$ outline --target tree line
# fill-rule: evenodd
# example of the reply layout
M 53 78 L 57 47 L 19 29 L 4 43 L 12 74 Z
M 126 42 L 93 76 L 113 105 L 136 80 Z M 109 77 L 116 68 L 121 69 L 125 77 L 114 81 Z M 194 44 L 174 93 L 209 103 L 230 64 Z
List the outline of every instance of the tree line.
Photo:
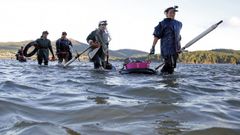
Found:
M 211 64 L 222 63 L 226 63 L 235 64 L 240 61 L 240 51 L 227 52 L 223 51 L 214 50 L 210 51 L 197 51 L 184 53 L 180 54 L 179 59 L 180 62 L 187 63 L 205 64 Z
M 240 51 L 225 49 L 214 49 L 216 50 L 206 51 L 200 51 L 184 52 L 179 55 L 179 62 L 183 63 L 200 64 L 213 64 L 222 63 L 239 64 L 240 60 Z M 154 55 L 149 58 L 153 61 L 161 61 L 163 60 L 160 55 Z M 143 57 L 136 58 L 142 60 L 143 60 L 147 59 L 146 55 L 145 57 L 144 55 Z

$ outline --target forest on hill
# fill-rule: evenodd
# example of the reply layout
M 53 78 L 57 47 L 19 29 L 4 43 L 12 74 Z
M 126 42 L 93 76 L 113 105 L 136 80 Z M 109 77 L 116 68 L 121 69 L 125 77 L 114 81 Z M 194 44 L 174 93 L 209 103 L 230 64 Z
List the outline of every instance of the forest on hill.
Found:
M 240 62 L 240 50 L 222 49 L 213 49 L 215 50 L 205 51 L 198 51 L 184 52 L 179 55 L 179 62 L 184 63 L 208 64 L 226 63 L 235 64 Z M 113 60 L 122 60 L 126 58 L 131 57 L 143 60 L 147 59 L 149 53 L 142 51 L 130 49 L 122 49 L 120 50 L 110 50 L 110 59 Z M 30 42 L 30 39 L 29 41 L 15 42 L 0 42 L 0 59 L 14 59 L 16 51 L 22 46 L 23 46 Z M 89 46 L 86 44 L 73 39 L 71 39 L 72 42 L 74 46 L 74 50 L 78 52 L 81 52 Z M 159 54 L 157 55 L 153 55 L 151 56 L 151 60 L 156 61 L 160 61 L 162 60 Z M 52 42 L 53 48 L 55 48 L 55 41 Z M 86 57 L 88 56 L 84 55 L 85 59 L 88 58 Z

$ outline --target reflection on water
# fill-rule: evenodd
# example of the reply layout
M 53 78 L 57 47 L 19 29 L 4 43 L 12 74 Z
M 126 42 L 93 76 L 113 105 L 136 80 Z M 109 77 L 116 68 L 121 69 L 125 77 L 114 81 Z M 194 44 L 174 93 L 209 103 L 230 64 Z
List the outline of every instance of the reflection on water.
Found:
M 20 63 L 3 59 L 0 63 L 0 111 L 0 134 L 7 135 L 31 135 L 33 134 L 60 135 L 134 135 L 138 134 L 145 135 L 177 135 L 181 134 L 188 135 L 236 135 L 240 134 L 240 92 L 239 88 L 240 84 L 240 70 L 239 66 L 233 65 L 185 65 L 179 64 L 174 75 L 120 75 L 117 71 L 112 72 L 92 70 L 92 64 L 81 62 L 76 62 L 68 68 L 63 68 L 56 63 L 52 63 L 47 67 L 40 67 L 36 65 L 36 62 Z M 113 64 L 120 68 L 122 63 L 116 62 Z
M 164 121 L 160 121 L 158 122 L 159 126 L 158 124 L 159 127 L 157 129 L 159 134 L 164 135 L 177 135 L 181 133 L 182 133 L 180 125 L 180 123 L 176 121 L 168 120 L 162 120 Z
M 168 76 L 163 76 L 163 79 L 164 80 L 160 81 L 160 85 L 161 83 L 165 84 L 165 87 L 169 87 L 176 88 L 178 87 L 178 83 L 177 78 L 178 80 L 177 76 L 178 77 L 177 75 L 166 75 Z
M 107 104 L 108 103 L 107 100 L 108 99 L 110 98 L 106 97 L 102 97 L 96 96 L 98 97 L 88 97 L 89 100 L 93 100 L 97 103 L 95 104 Z

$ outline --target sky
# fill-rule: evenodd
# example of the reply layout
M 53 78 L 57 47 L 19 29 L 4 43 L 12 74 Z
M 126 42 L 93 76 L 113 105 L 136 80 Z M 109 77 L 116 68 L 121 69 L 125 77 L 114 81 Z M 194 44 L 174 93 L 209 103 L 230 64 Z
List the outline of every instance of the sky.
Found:
M 99 20 L 108 20 L 108 29 L 112 38 L 110 45 L 110 49 L 114 50 L 121 49 L 135 49 L 149 52 L 152 45 L 154 28 L 159 22 L 165 18 L 163 11 L 170 6 L 179 5 L 179 11 L 176 15 L 176 20 L 182 21 L 183 25 L 181 32 L 182 39 L 181 44 L 184 45 L 193 38 L 212 25 L 221 20 L 225 21 L 218 28 L 202 39 L 190 47 L 188 50 L 192 51 L 199 50 L 209 50 L 219 48 L 223 48 L 240 50 L 240 11 L 239 9 L 240 1 L 238 0 L 158 0 L 0 0 L 0 15 L 1 19 L 0 24 L 0 42 L 15 41 L 34 40 L 40 37 L 43 30 L 48 30 L 49 34 L 48 38 L 51 40 L 55 40 L 61 37 L 61 32 L 66 31 L 68 34 L 68 38 L 72 38 L 82 42 L 86 43 L 86 38 L 90 32 L 97 28 Z M 156 48 L 158 53 L 160 49 L 160 42 Z

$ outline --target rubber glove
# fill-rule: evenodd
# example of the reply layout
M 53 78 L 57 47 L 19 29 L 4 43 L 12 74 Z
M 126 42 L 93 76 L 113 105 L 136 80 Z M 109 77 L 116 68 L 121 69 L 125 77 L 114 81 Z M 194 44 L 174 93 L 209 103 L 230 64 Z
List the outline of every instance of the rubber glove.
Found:
M 150 54 L 155 54 L 155 47 L 152 47 L 150 50 Z

